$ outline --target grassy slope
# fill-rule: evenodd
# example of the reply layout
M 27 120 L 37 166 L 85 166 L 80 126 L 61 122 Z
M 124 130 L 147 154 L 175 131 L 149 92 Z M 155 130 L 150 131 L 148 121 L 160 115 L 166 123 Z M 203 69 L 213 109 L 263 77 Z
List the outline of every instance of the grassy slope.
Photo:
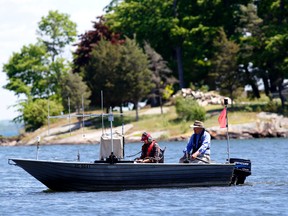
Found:
M 169 137 L 178 137 L 182 135 L 190 135 L 191 131 L 188 126 L 194 122 L 187 122 L 177 119 L 177 115 L 174 106 L 169 106 L 169 110 L 166 114 L 161 115 L 159 110 L 159 114 L 151 115 L 141 115 L 145 110 L 141 110 L 140 115 L 139 122 L 130 122 L 134 125 L 132 131 L 148 131 L 152 132 L 163 131 L 168 131 Z M 257 119 L 257 112 L 246 112 L 242 111 L 230 112 L 228 108 L 229 124 L 239 124 L 253 122 Z M 204 123 L 206 128 L 212 127 L 214 126 L 218 126 L 218 117 L 223 107 L 219 106 L 206 106 L 207 114 L 207 118 Z M 131 121 L 135 116 L 135 111 L 126 114 L 130 116 Z

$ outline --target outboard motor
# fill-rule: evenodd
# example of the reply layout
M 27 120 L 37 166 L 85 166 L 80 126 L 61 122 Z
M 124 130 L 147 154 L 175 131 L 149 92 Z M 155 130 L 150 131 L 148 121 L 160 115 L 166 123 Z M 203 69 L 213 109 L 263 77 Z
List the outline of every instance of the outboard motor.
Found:
M 249 159 L 231 158 L 230 158 L 229 162 L 235 164 L 235 166 L 232 178 L 230 184 L 238 185 L 240 184 L 244 184 L 245 180 L 247 176 L 251 175 L 251 162 Z

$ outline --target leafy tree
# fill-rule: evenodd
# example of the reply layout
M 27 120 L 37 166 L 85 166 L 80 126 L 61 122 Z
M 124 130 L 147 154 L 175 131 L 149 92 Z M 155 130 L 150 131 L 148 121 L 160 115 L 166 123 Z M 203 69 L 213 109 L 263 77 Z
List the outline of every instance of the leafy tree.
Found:
M 122 103 L 128 97 L 122 93 L 128 91 L 124 87 L 124 82 L 117 80 L 124 77 L 120 74 L 119 69 L 121 55 L 120 50 L 120 44 L 113 44 L 109 41 L 103 40 L 99 41 L 90 54 L 90 58 L 88 63 L 81 68 L 81 73 L 86 81 L 88 86 L 96 97 L 96 93 L 100 94 L 102 90 L 104 93 L 104 97 L 107 110 L 110 106 L 114 106 Z M 100 104 L 100 99 L 94 98 L 94 101 L 98 101 L 98 104 Z
M 147 56 L 143 51 L 137 44 L 135 40 L 133 40 L 126 38 L 125 42 L 122 47 L 121 54 L 121 58 L 120 69 L 122 76 L 120 74 L 119 79 L 122 79 L 127 86 L 124 85 L 125 89 L 127 92 L 127 97 L 133 101 L 135 106 L 136 114 L 136 122 L 139 118 L 138 113 L 138 102 L 149 93 L 154 86 L 152 79 L 152 74 L 149 68 Z
M 256 37 L 259 42 L 255 48 L 254 56 L 257 61 L 255 65 L 259 71 L 259 75 L 262 79 L 264 84 L 265 90 L 266 95 L 271 97 L 272 93 L 278 92 L 280 98 L 282 103 L 282 109 L 285 105 L 285 99 L 282 93 L 284 86 L 284 79 L 288 79 L 287 65 L 288 57 L 287 59 L 288 54 L 285 48 L 288 44 L 288 19 L 286 15 L 288 8 L 287 1 L 285 0 L 270 1 L 266 0 L 262 0 L 257 3 L 257 15 L 264 21 L 260 27 L 261 33 L 261 37 Z
M 260 93 L 258 87 L 258 83 L 261 77 L 259 71 L 255 65 L 257 66 L 258 53 L 257 52 L 261 46 L 263 39 L 263 33 L 261 27 L 263 20 L 257 16 L 257 7 L 253 4 L 248 4 L 247 6 L 241 5 L 240 7 L 240 11 L 239 15 L 240 23 L 236 30 L 238 32 L 241 34 L 238 41 L 240 48 L 238 55 L 238 60 L 241 69 L 244 74 L 245 83 L 251 86 L 253 91 L 254 97 L 260 98 Z M 261 60 L 261 58 L 258 59 Z
M 39 29 L 38 34 L 41 36 L 36 44 L 32 44 L 22 47 L 20 53 L 13 53 L 13 54 L 8 63 L 4 64 L 3 70 L 7 75 L 9 80 L 7 85 L 3 87 L 16 93 L 15 94 L 19 96 L 24 94 L 26 97 L 26 101 L 19 104 L 19 109 L 22 113 L 23 117 L 19 116 L 15 121 L 22 119 L 29 130 L 37 128 L 43 121 L 30 119 L 30 109 L 34 110 L 35 106 L 44 98 L 54 100 L 61 101 L 60 92 L 61 89 L 59 80 L 69 69 L 69 64 L 65 61 L 66 60 L 58 56 L 63 52 L 64 47 L 73 41 L 76 34 L 76 24 L 70 21 L 68 15 L 50 11 L 48 17 L 43 17 L 39 25 Z
M 155 51 L 148 43 L 145 43 L 145 44 L 144 48 L 149 60 L 149 68 L 153 73 L 152 79 L 155 86 L 154 90 L 152 90 L 153 94 L 152 96 L 155 97 L 155 96 L 159 97 L 159 100 L 161 108 L 161 112 L 163 115 L 162 104 L 163 96 L 165 95 L 169 97 L 173 92 L 170 93 L 170 95 L 167 95 L 166 87 L 174 84 L 178 81 L 176 79 L 172 74 L 172 73 L 171 69 L 167 66 L 167 62 L 163 60 L 162 56 Z
M 38 24 L 38 28 L 37 33 L 41 37 L 37 39 L 42 42 L 47 48 L 47 50 L 50 54 L 52 58 L 52 62 L 54 62 L 57 55 L 58 56 L 64 52 L 64 48 L 68 45 L 75 41 L 77 32 L 76 29 L 77 25 L 70 20 L 70 16 L 67 14 L 60 13 L 56 10 L 57 11 L 49 11 L 48 16 L 42 17 L 40 22 Z
M 47 86 L 46 79 L 48 75 L 49 68 L 46 50 L 45 46 L 38 44 L 34 45 L 30 44 L 29 46 L 23 46 L 20 53 L 13 53 L 12 57 L 10 58 L 8 63 L 4 64 L 3 68 L 3 72 L 7 74 L 9 81 L 4 87 L 9 90 L 15 92 L 15 95 L 19 96 L 23 93 L 27 98 L 34 97 L 43 97 L 47 95 Z
M 240 11 L 240 5 L 249 3 L 252 0 L 222 1 L 216 1 L 206 0 L 200 1 L 154 0 L 124 0 L 110 5 L 110 12 L 105 17 L 109 26 L 114 30 L 130 37 L 136 33 L 138 43 L 143 44 L 146 40 L 165 60 L 166 58 L 173 71 L 178 71 L 178 76 L 180 88 L 187 86 L 189 82 L 200 83 L 206 80 L 211 59 L 214 55 L 215 49 L 213 49 L 213 40 L 219 29 L 223 26 L 228 38 L 232 37 L 235 33 L 235 29 L 239 21 L 235 15 Z
M 45 99 L 37 99 L 33 101 L 31 100 L 21 101 L 19 111 L 23 114 L 16 119 L 19 121 L 23 121 L 25 126 L 25 130 L 28 131 L 33 131 L 46 124 L 47 124 L 48 105 L 49 103 L 49 109 L 50 115 L 59 115 L 63 109 L 63 107 L 58 103 L 54 101 L 47 102 L 49 101 Z
M 87 85 L 83 82 L 82 77 L 79 76 L 79 74 L 68 73 L 67 75 L 61 77 L 61 89 L 62 103 L 65 109 L 68 110 L 70 104 L 70 108 L 74 109 L 79 112 L 82 107 L 82 98 L 85 107 L 89 105 L 90 103 L 89 96 L 90 98 L 91 92 Z
M 73 72 L 78 73 L 83 77 L 83 81 L 87 82 L 88 86 L 91 90 L 91 104 L 95 106 L 99 105 L 101 101 L 99 95 L 99 91 L 103 89 L 97 87 L 98 86 L 102 86 L 101 79 L 105 79 L 104 76 L 99 75 L 97 82 L 94 76 L 92 71 L 90 76 L 89 68 L 93 68 L 93 62 L 89 61 L 93 58 L 92 52 L 101 40 L 111 41 L 109 43 L 116 45 L 115 48 L 119 45 L 124 43 L 124 39 L 120 39 L 120 34 L 115 33 L 108 28 L 105 24 L 105 19 L 99 16 L 97 21 L 93 22 L 93 30 L 88 31 L 81 35 L 80 34 L 79 40 L 80 42 L 76 44 L 78 49 L 74 52 L 73 65 Z M 100 67 L 99 70 L 102 71 L 101 67 L 109 68 L 109 64 L 115 65 L 113 64 L 118 62 L 113 62 L 113 60 L 120 58 L 115 56 L 111 60 L 111 61 L 107 59 L 108 65 L 96 66 L 94 67 Z M 115 105 L 115 101 L 108 101 L 107 104 Z M 107 100 L 108 96 L 109 92 L 105 92 L 105 97 Z M 90 84 L 94 82 L 99 84 L 96 86 L 94 84 Z M 99 55 L 95 58 L 100 58 L 101 49 Z M 113 50 L 111 50 L 112 53 L 109 55 L 113 55 Z M 84 66 L 87 69 L 83 70 Z M 105 46 L 100 45 L 101 48 Z M 111 49 L 108 46 L 107 49 Z M 93 53 L 97 56 L 98 54 Z
M 98 21 L 94 21 L 93 24 L 93 30 L 88 31 L 78 37 L 80 42 L 76 44 L 77 48 L 75 52 L 74 51 L 73 66 L 73 72 L 75 72 L 79 73 L 82 67 L 86 65 L 89 62 L 91 54 L 92 51 L 99 41 L 103 39 L 109 41 L 113 44 L 121 44 L 125 41 L 120 39 L 120 34 L 115 33 L 111 30 L 109 28 L 105 23 L 105 19 L 102 17 L 98 17 Z
M 238 45 L 231 41 L 228 41 L 224 32 L 220 30 L 218 38 L 215 39 L 215 47 L 219 48 L 212 61 L 214 71 L 211 75 L 212 79 L 216 81 L 217 86 L 224 95 L 229 95 L 233 101 L 238 95 L 236 95 L 238 89 L 243 85 L 242 78 L 238 68 L 237 55 L 239 49 Z
M 147 57 L 133 40 L 126 38 L 125 43 L 121 45 L 119 44 L 113 44 L 109 41 L 103 40 L 99 41 L 92 51 L 88 64 L 83 67 L 81 72 L 84 76 L 84 78 L 87 82 L 90 89 L 94 92 L 99 92 L 102 90 L 105 94 L 104 100 L 107 110 L 111 106 L 119 105 L 126 101 L 131 100 L 133 101 L 136 107 L 136 118 L 138 119 L 137 105 L 139 100 L 148 94 L 152 86 L 151 77 L 151 71 L 149 71 Z

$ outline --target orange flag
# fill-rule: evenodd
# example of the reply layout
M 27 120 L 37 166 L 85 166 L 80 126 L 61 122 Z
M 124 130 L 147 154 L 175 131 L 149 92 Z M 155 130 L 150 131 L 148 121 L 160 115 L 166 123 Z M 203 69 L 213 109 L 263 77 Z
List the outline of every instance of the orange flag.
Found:
M 226 108 L 224 108 L 221 112 L 218 118 L 218 121 L 220 125 L 220 128 L 225 128 L 226 126 Z

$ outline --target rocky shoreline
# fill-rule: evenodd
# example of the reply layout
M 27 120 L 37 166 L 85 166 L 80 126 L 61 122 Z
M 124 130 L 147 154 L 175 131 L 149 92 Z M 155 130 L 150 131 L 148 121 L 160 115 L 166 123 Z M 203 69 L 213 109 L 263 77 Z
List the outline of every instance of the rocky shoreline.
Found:
M 284 137 L 288 137 L 288 119 L 274 113 L 268 113 L 262 112 L 258 114 L 258 120 L 255 122 L 243 124 L 235 125 L 228 125 L 228 131 L 229 139 L 248 139 L 261 138 Z M 96 130 L 86 131 L 85 134 L 81 133 L 76 133 L 70 136 L 63 138 L 59 138 L 56 134 L 63 133 L 68 133 L 69 129 L 61 126 L 61 132 L 59 128 L 55 128 L 50 131 L 50 135 L 48 136 L 46 131 L 41 133 L 36 137 L 34 137 L 29 140 L 24 142 L 23 136 L 16 137 L 12 138 L 0 138 L 0 146 L 34 145 L 38 144 L 37 143 L 37 137 L 40 136 L 42 137 L 41 144 L 79 144 L 83 143 L 88 144 L 92 144 L 99 143 L 102 132 L 102 130 Z M 151 133 L 152 137 L 153 137 L 159 141 L 181 141 L 186 140 L 190 137 L 186 136 L 180 135 L 166 139 L 162 137 L 169 137 L 169 133 L 166 131 L 160 131 Z M 139 134 L 141 134 L 141 131 L 135 131 L 132 133 L 129 132 L 133 127 L 132 123 L 124 126 L 125 142 L 128 143 L 139 142 Z M 227 139 L 227 128 L 221 128 L 218 126 L 207 128 L 207 130 L 211 135 L 212 139 L 222 140 Z M 120 131 L 123 129 L 119 127 L 114 129 L 114 131 Z

